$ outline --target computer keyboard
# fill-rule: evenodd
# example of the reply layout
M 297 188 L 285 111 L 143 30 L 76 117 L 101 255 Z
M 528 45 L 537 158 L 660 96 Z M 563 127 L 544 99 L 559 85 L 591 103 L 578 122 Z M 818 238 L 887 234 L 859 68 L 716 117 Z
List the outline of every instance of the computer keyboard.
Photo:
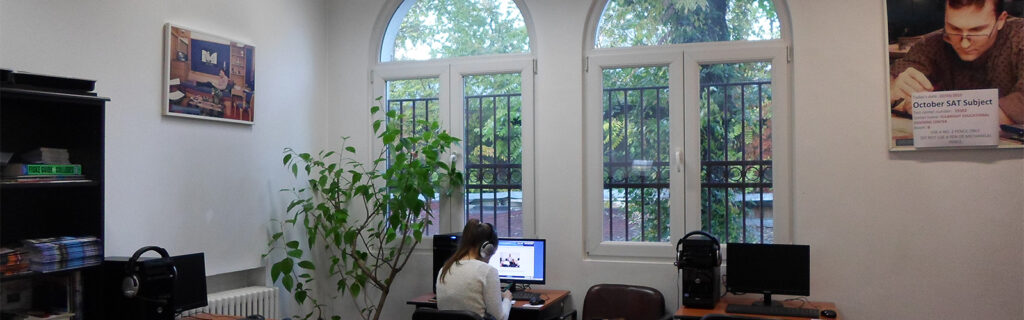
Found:
M 528 301 L 535 297 L 539 297 L 540 295 L 541 294 L 532 292 L 524 291 L 514 291 L 513 290 L 512 295 L 513 300 L 522 301 Z
M 726 310 L 729 313 L 735 313 L 752 314 L 778 316 L 812 318 L 817 318 L 821 315 L 819 309 L 807 308 L 799 308 L 779 307 L 743 304 L 728 304 Z

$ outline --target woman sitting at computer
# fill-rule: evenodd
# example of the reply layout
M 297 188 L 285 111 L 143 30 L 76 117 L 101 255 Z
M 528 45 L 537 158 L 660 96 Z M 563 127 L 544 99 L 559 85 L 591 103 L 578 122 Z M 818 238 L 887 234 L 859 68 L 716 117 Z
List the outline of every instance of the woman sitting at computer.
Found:
M 439 310 L 468 310 L 489 319 L 506 320 L 512 305 L 510 292 L 501 292 L 497 270 L 487 263 L 497 249 L 498 237 L 492 224 L 482 223 L 476 219 L 470 219 L 465 226 L 456 251 L 445 263 L 438 274 L 436 299 Z

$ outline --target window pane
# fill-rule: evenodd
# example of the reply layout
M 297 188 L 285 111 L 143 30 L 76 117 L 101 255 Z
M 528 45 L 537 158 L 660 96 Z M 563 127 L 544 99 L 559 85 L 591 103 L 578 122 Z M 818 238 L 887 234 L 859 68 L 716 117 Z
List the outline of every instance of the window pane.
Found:
M 595 48 L 643 46 L 720 41 L 779 39 L 781 33 L 776 12 L 772 0 L 714 0 L 698 1 L 694 0 L 678 1 L 650 0 L 610 0 L 605 8 L 598 27 Z
M 710 232 L 724 242 L 774 243 L 773 222 L 772 160 L 771 143 L 772 97 L 770 76 L 771 64 L 766 62 L 750 62 L 752 63 L 701 65 L 700 101 L 701 143 L 701 216 L 702 230 Z
M 522 198 L 521 77 L 518 73 L 471 76 L 465 77 L 464 89 L 465 167 L 466 177 L 465 210 L 466 218 L 476 218 L 493 224 L 501 237 L 523 237 Z
M 668 67 L 642 67 L 610 69 L 603 70 L 603 196 L 603 241 L 636 241 L 669 242 L 669 150 Z
M 391 24 L 400 23 L 397 29 L 390 25 L 385 40 L 393 39 L 393 43 L 385 44 L 381 54 L 381 61 L 425 60 L 452 57 L 510 53 L 529 53 L 529 41 L 525 22 L 518 8 L 512 0 L 406 0 L 392 19 Z
M 428 129 L 415 121 L 436 121 L 439 114 L 439 102 L 438 98 L 439 88 L 439 81 L 436 77 L 426 79 L 398 80 L 387 82 L 387 110 L 396 112 L 402 115 L 400 126 L 403 134 L 415 134 Z M 430 224 L 425 232 L 427 236 L 439 233 L 438 213 L 440 195 L 436 194 L 429 206 L 432 214 L 428 217 Z

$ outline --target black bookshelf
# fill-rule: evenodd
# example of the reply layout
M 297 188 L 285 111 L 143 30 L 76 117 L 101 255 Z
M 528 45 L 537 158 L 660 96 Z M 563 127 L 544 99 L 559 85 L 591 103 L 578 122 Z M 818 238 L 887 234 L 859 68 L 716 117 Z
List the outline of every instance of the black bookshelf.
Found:
M 40 147 L 60 148 L 67 149 L 72 163 L 82 164 L 82 172 L 88 181 L 80 182 L 68 182 L 0 183 L 0 246 L 17 247 L 25 239 L 65 236 L 93 236 L 104 239 L 104 175 L 105 103 L 110 100 L 91 92 L 92 82 L 85 80 L 35 75 L 1 70 L 0 75 L 0 151 L 13 153 L 16 161 L 18 154 Z M 45 273 L 35 272 L 0 276 L 0 280 L 5 284 L 16 281 L 31 283 L 33 308 L 45 308 L 47 303 L 54 303 L 60 298 L 38 299 L 37 295 L 50 293 L 53 282 L 64 281 L 68 284 L 65 301 L 69 301 L 77 319 L 101 319 L 102 274 L 100 266 L 85 266 Z

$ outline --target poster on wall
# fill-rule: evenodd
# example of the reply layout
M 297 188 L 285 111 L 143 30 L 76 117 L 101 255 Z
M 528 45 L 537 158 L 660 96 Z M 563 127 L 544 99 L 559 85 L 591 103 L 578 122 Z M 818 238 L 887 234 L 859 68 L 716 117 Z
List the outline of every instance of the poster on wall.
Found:
M 249 124 L 254 123 L 254 46 L 240 42 L 174 25 L 167 23 L 164 28 L 165 45 L 164 60 L 164 115 Z
M 886 107 L 889 112 L 890 150 L 897 151 L 954 148 L 1024 148 L 1024 18 L 1024 0 L 886 0 L 888 40 L 889 99 Z

